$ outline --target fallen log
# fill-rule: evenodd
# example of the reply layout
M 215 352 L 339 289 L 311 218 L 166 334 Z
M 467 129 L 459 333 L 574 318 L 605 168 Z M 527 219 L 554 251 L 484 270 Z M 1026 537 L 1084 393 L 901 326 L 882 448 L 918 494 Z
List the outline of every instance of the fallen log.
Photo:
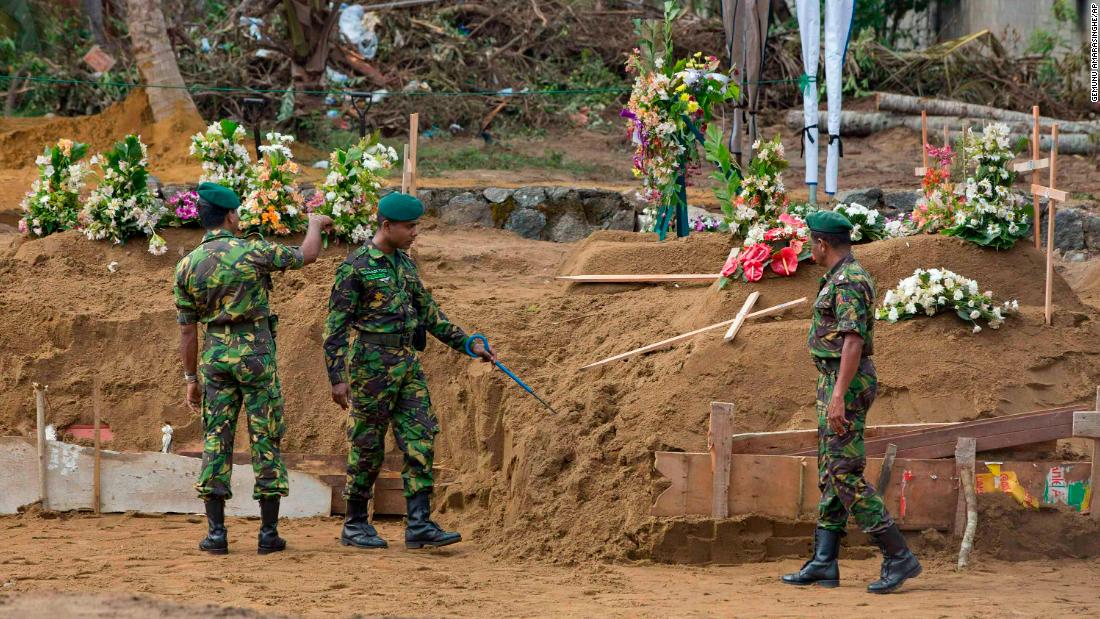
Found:
M 1033 119 L 1030 113 L 1012 111 L 994 107 L 949 100 L 918 97 L 900 94 L 879 92 L 875 94 L 877 110 L 919 115 L 922 110 L 931 115 L 992 119 L 1005 122 L 1031 123 Z M 1061 130 L 1067 133 L 1100 133 L 1100 122 L 1070 121 L 1041 116 L 1039 120 L 1041 126 L 1046 127 L 1058 124 Z
M 906 116 L 888 112 L 868 112 L 842 111 L 841 116 L 841 136 L 865 137 L 881 131 L 897 128 L 904 128 L 921 132 L 920 116 Z M 1091 154 L 1100 152 L 1100 133 L 1089 135 L 1080 133 L 1063 134 L 1059 125 L 1058 151 L 1063 154 Z M 928 130 L 941 131 L 947 127 L 949 138 L 954 141 L 961 137 L 962 131 L 957 130 L 968 121 L 958 117 L 928 116 L 927 121 Z M 1030 135 L 1032 128 L 1029 123 L 1006 122 L 1013 137 Z M 790 110 L 787 116 L 787 124 L 791 129 L 800 130 L 803 122 L 803 113 L 799 110 Z M 1049 152 L 1051 144 L 1051 135 L 1044 134 L 1039 137 L 1041 150 Z

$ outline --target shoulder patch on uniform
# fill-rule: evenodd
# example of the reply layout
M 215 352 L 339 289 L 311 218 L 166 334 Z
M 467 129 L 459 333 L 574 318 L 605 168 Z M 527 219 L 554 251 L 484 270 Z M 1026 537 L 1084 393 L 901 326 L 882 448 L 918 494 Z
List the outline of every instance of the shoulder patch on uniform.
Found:
M 388 278 L 390 274 L 387 269 L 371 268 L 373 269 L 367 269 L 362 275 L 363 279 L 368 280 L 380 280 Z

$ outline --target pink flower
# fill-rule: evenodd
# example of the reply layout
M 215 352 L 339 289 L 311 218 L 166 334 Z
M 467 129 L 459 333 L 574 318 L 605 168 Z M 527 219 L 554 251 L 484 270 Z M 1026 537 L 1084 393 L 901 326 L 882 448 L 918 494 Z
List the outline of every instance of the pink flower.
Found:
M 782 213 L 778 218 L 780 222 L 797 229 L 801 228 L 805 226 L 804 222 L 800 219 L 787 213 Z
M 742 255 L 741 260 L 742 264 L 751 261 L 760 262 L 761 264 L 771 256 L 771 248 L 765 243 L 758 243 L 748 248 Z
M 776 252 L 772 257 L 771 267 L 774 272 L 782 276 L 790 276 L 796 271 L 798 263 L 798 253 L 791 247 L 785 247 Z
M 739 265 L 740 248 L 735 247 L 731 251 L 721 271 L 722 277 L 731 277 L 736 271 Z
M 741 262 L 746 281 L 751 282 L 759 281 L 763 276 L 763 262 L 759 260 L 745 260 Z
M 29 228 L 27 223 L 25 219 L 21 218 L 18 222 L 18 229 L 21 235 L 29 235 Z
M 800 255 L 802 251 L 804 245 L 804 241 L 797 238 L 793 239 L 789 242 L 789 247 L 793 250 L 796 256 Z

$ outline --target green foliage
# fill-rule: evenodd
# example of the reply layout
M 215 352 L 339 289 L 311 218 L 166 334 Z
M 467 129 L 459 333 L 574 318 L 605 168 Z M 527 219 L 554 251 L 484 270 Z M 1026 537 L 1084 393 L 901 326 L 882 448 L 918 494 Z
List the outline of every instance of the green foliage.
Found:
M 722 128 L 717 125 L 712 125 L 707 129 L 704 147 L 707 161 L 715 165 L 716 169 L 709 176 L 715 181 L 714 192 L 728 220 L 733 217 L 733 203 L 740 190 L 740 172 L 726 144 Z
M 596 170 L 596 166 L 569 159 L 560 151 L 546 148 L 541 156 L 532 156 L 499 146 L 490 146 L 482 147 L 472 146 L 456 149 L 448 149 L 429 145 L 420 147 L 418 155 L 418 172 L 435 173 L 451 170 L 484 169 L 511 170 L 528 168 L 566 171 L 575 174 L 587 174 Z
M 895 48 L 900 44 L 913 42 L 912 35 L 899 29 L 902 20 L 911 12 L 919 13 L 928 9 L 933 0 L 859 0 L 855 5 L 852 27 L 852 35 L 861 35 L 867 30 L 873 32 L 875 38 L 888 47 Z M 822 5 L 822 16 L 825 10 Z

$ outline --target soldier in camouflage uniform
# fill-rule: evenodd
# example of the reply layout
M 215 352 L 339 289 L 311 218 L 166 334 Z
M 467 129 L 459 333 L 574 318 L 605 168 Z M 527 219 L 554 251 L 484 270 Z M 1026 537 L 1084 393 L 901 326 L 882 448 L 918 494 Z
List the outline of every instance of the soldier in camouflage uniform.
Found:
M 181 352 L 187 385 L 187 405 L 194 411 L 201 405 L 204 434 L 204 454 L 196 489 L 205 503 L 209 532 L 198 548 L 216 554 L 228 553 L 224 514 L 225 501 L 231 497 L 232 454 L 237 416 L 242 405 L 247 415 L 255 482 L 253 498 L 260 503 L 262 523 L 257 551 L 262 554 L 284 550 L 286 542 L 278 536 L 277 525 L 280 498 L 288 494 L 287 473 L 278 448 L 285 429 L 282 413 L 283 401 L 275 361 L 275 316 L 271 314 L 268 303 L 272 272 L 300 268 L 315 261 L 320 251 L 320 232 L 332 224 L 328 216 L 312 215 L 308 232 L 301 248 L 284 246 L 256 238 L 238 238 L 229 231 L 237 228 L 239 199 L 234 192 L 212 182 L 199 185 L 199 214 L 206 232 L 200 245 L 177 264 L 174 293 L 181 333 Z M 197 324 L 203 324 L 206 330 L 201 367 L 197 368 Z M 202 373 L 202 393 L 197 374 Z
M 367 505 L 383 462 L 385 432 L 392 421 L 395 440 L 404 455 L 402 476 L 407 505 L 406 547 L 415 548 L 442 546 L 461 541 L 461 534 L 444 531 L 429 519 L 435 437 L 439 425 L 431 408 L 428 387 L 417 353 L 427 332 L 457 351 L 464 352 L 467 334 L 446 318 L 421 280 L 416 265 L 406 252 L 417 236 L 417 222 L 424 208 L 416 197 L 392 192 L 379 201 L 379 228 L 373 239 L 352 253 L 337 269 L 324 334 L 324 352 L 334 401 L 344 409 L 351 408 L 347 424 L 349 447 L 346 488 L 347 512 L 340 543 L 361 548 L 384 548 L 388 546 L 368 520 Z M 491 361 L 493 357 L 478 341 L 471 347 L 483 360 Z M 351 331 L 357 334 L 349 346 Z
M 875 292 L 873 280 L 851 253 L 850 240 L 851 223 L 842 214 L 823 210 L 807 217 L 813 244 L 813 260 L 829 269 L 821 280 L 808 338 L 810 353 L 819 371 L 816 408 L 819 428 L 819 487 L 821 494 L 814 556 L 799 572 L 783 576 L 783 581 L 789 584 L 834 587 L 839 585 L 838 555 L 840 540 L 845 534 L 850 515 L 883 551 L 884 558 L 880 579 L 867 587 L 870 593 L 886 593 L 896 590 L 905 580 L 921 573 L 921 565 L 907 547 L 905 539 L 885 508 L 882 498 L 863 477 L 866 461 L 863 436 L 867 413 L 877 393 L 877 377 L 872 360 Z

